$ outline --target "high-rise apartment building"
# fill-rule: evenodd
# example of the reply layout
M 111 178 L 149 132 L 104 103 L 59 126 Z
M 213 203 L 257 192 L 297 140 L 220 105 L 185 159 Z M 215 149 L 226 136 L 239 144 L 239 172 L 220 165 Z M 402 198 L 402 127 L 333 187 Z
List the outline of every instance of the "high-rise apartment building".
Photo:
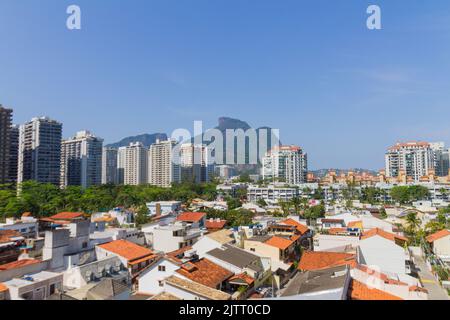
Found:
M 149 183 L 156 186 L 165 187 L 170 187 L 172 183 L 177 183 L 181 181 L 179 160 L 173 149 L 176 145 L 175 141 L 158 141 L 150 147 L 149 154 Z
M 102 184 L 119 184 L 118 173 L 118 149 L 107 147 L 103 147 L 102 166 Z
M 11 128 L 10 133 L 10 140 L 9 163 L 9 181 L 13 183 L 17 182 L 18 168 L 19 143 L 19 126 L 14 124 Z
M 12 109 L 8 109 L 0 105 L 0 184 L 11 182 L 10 181 L 9 165 L 10 161 L 10 138 L 12 119 Z
M 386 177 L 398 177 L 401 171 L 407 176 L 414 179 L 414 181 L 419 181 L 421 177 L 429 175 L 430 169 L 435 169 L 435 156 L 431 144 L 427 142 L 409 142 L 405 143 L 398 143 L 387 150 L 385 157 L 385 161 Z
M 437 142 L 433 143 L 430 143 L 430 147 L 433 153 L 433 163 L 435 170 L 435 174 L 442 177 L 447 176 L 449 172 L 449 149 L 446 149 L 445 144 L 444 142 Z
M 102 157 L 103 139 L 96 137 L 88 131 L 80 131 L 73 137 L 62 142 L 61 151 L 61 187 L 64 188 L 68 186 L 81 186 L 84 188 L 94 185 L 101 185 L 102 163 Z
M 209 181 L 208 158 L 207 147 L 204 145 L 196 145 L 191 143 L 187 143 L 180 146 L 180 157 L 179 155 L 180 163 L 180 169 L 181 181 L 184 182 L 203 183 Z
M 263 179 L 284 182 L 292 185 L 304 183 L 307 181 L 307 174 L 308 170 L 307 163 L 307 155 L 299 146 L 278 146 L 280 147 L 275 147 L 264 156 L 262 163 L 262 173 Z
M 124 148 L 122 152 L 125 152 L 121 155 L 125 158 L 123 159 L 124 163 L 123 166 L 124 168 L 124 185 L 137 185 L 146 184 L 148 181 L 148 149 L 144 147 L 142 143 L 131 143 L 128 147 Z
M 62 124 L 45 116 L 40 118 L 33 118 L 31 121 L 20 126 L 19 145 L 18 178 L 18 183 L 30 180 L 34 180 L 43 183 L 51 183 L 58 186 L 60 185 L 61 151 L 62 129 Z

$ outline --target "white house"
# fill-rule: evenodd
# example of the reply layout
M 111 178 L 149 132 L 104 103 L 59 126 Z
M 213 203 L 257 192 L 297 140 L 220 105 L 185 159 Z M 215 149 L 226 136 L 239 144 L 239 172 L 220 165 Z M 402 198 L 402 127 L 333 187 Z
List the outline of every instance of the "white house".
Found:
M 445 230 L 440 231 L 433 234 L 427 237 L 427 242 L 431 245 L 433 252 L 443 260 L 446 261 L 450 261 L 450 231 L 445 229 Z
M 181 210 L 181 202 L 179 201 L 157 201 L 155 202 L 150 202 L 146 204 L 147 207 L 149 211 L 149 215 L 152 216 L 160 215 L 163 216 L 171 214 L 176 214 L 180 212 Z
M 156 295 L 164 291 L 164 280 L 169 277 L 175 274 L 176 270 L 180 269 L 179 265 L 173 262 L 168 259 L 163 257 L 156 262 L 151 266 L 143 271 L 138 277 L 138 292 L 152 295 Z

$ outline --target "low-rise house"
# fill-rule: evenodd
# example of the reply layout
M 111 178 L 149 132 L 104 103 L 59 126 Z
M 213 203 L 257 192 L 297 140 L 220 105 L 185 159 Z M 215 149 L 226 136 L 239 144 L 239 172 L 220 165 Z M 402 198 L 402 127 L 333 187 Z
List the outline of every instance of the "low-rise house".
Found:
M 151 217 L 156 216 L 164 216 L 172 214 L 178 214 L 181 210 L 181 204 L 183 204 L 179 201 L 156 201 L 154 202 L 150 202 L 146 204 L 147 207 L 149 211 L 149 214 Z
M 323 251 L 344 252 L 355 251 L 357 246 L 359 245 L 360 238 L 357 236 L 350 235 L 346 233 L 345 235 L 337 234 L 318 234 L 314 235 L 313 242 L 313 247 L 314 251 Z
M 307 271 L 311 271 L 325 269 L 334 267 L 343 266 L 355 267 L 357 263 L 355 254 L 346 253 L 330 252 L 318 252 L 308 251 L 303 253 L 298 265 L 298 270 L 303 272 Z
M 64 286 L 70 289 L 78 289 L 95 282 L 100 281 L 105 278 L 111 278 L 119 281 L 123 283 L 131 283 L 130 275 L 126 267 L 117 256 L 110 256 L 93 262 L 71 268 L 70 268 L 64 272 Z
M 4 284 L 0 283 L 0 301 L 3 301 L 9 299 L 9 291 L 8 286 L 7 288 Z
M 226 244 L 221 247 L 217 248 L 205 253 L 205 258 L 219 265 L 235 274 L 246 274 L 255 280 L 254 288 L 257 288 L 263 285 L 271 276 L 271 265 L 270 258 L 262 257 L 228 244 Z
M 183 300 L 231 300 L 231 295 L 221 291 L 208 287 L 192 281 L 183 279 L 177 276 L 171 276 L 164 281 L 164 291 L 179 298 Z
M 192 228 L 201 228 L 205 227 L 206 218 L 207 214 L 203 212 L 183 212 L 177 216 L 176 221 L 181 222 L 183 222 L 187 224 Z
M 13 300 L 43 300 L 57 292 L 61 291 L 63 287 L 63 275 L 60 273 L 56 273 L 45 271 L 38 272 L 40 273 L 29 274 L 19 278 L 14 278 L 2 284 L 8 288 L 10 299 Z
M 20 248 L 25 242 L 25 238 L 21 234 L 21 233 L 15 230 L 0 230 L 0 265 L 3 264 L 15 261 L 17 260 L 20 254 Z
M 450 261 L 450 231 L 446 229 L 445 229 L 428 236 L 426 239 L 429 244 L 430 244 L 434 254 L 441 258 L 442 260 L 446 261 Z
M 131 294 L 131 290 L 129 286 L 120 281 L 113 279 L 104 279 L 87 291 L 86 300 L 128 300 Z
M 123 265 L 126 266 L 130 273 L 133 281 L 140 271 L 141 271 L 156 261 L 158 257 L 150 250 L 146 248 L 125 240 L 112 241 L 112 242 L 96 246 L 95 248 L 97 257 L 97 259 L 103 259 L 107 257 L 113 256 L 117 256 L 120 260 Z
M 234 244 L 235 240 L 233 231 L 224 229 L 219 231 L 207 234 L 199 239 L 192 247 L 200 258 L 204 257 L 205 253 L 214 249 L 219 248 L 226 244 Z
M 4 224 L 0 224 L 0 231 L 14 231 L 18 232 L 22 236 L 26 238 L 37 238 L 39 230 L 38 225 L 38 220 L 32 217 L 30 213 L 24 213 L 21 218 L 22 219 L 7 218 Z
M 281 296 L 275 299 L 286 300 L 347 300 L 347 294 L 351 279 L 349 268 L 346 266 L 339 266 L 335 267 L 314 271 L 307 271 L 303 273 L 299 273 L 291 280 L 286 288 L 282 291 Z
M 168 225 L 157 226 L 152 230 L 151 239 L 152 246 L 155 251 L 160 251 L 166 253 L 181 249 L 184 247 L 192 246 L 200 238 L 202 234 L 200 230 L 192 227 L 185 222 L 176 222 L 176 223 Z
M 92 245 L 95 245 L 109 242 L 117 240 L 126 240 L 134 243 L 140 245 L 145 245 L 146 241 L 145 240 L 145 236 L 143 232 L 135 228 L 107 228 L 101 231 L 97 231 L 90 233 L 90 241 Z
M 170 257 L 160 257 L 150 266 L 144 270 L 140 273 L 137 279 L 137 288 L 138 292 L 145 294 L 152 295 L 156 295 L 164 291 L 164 280 L 169 277 L 174 275 L 176 271 L 180 268 L 179 262 L 169 258 Z
M 132 224 L 134 220 L 134 215 L 132 211 L 126 210 L 122 208 L 116 208 L 107 212 L 103 212 L 93 213 L 91 216 L 91 220 L 93 221 L 98 219 L 100 222 L 102 219 L 109 224 L 115 224 L 116 221 L 119 226 L 129 225 Z
M 215 219 L 211 218 L 211 219 L 206 220 L 205 225 L 206 229 L 210 232 L 212 232 L 224 229 L 227 223 L 227 221 L 219 218 Z

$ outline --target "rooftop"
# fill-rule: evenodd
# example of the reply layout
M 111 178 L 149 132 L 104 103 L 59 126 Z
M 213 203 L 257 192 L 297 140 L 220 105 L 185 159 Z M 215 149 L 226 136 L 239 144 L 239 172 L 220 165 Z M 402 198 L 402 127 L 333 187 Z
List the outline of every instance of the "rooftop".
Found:
M 108 279 L 108 278 L 101 281 L 89 290 L 87 296 L 89 299 L 100 300 L 107 300 L 130 290 L 128 287 L 119 281 L 114 279 Z
M 206 237 L 207 237 L 218 242 L 222 244 L 226 244 L 234 241 L 233 232 L 230 230 L 222 230 L 207 234 Z
M 226 293 L 203 285 L 198 283 L 187 280 L 185 280 L 175 276 L 172 276 L 166 279 L 166 284 L 169 284 L 182 290 L 188 291 L 208 299 L 215 300 L 228 300 L 232 297 Z
M 303 253 L 299 264 L 298 269 L 303 271 L 318 270 L 334 267 L 348 265 L 352 267 L 356 265 L 356 255 L 347 253 L 327 252 L 318 252 L 308 251 Z
M 431 235 L 430 235 L 426 238 L 427 242 L 431 243 L 442 238 L 446 237 L 450 235 L 450 231 L 446 229 L 439 231 Z
M 349 299 L 354 300 L 403 300 L 400 298 L 395 296 L 388 293 L 375 288 L 371 288 L 364 284 L 360 282 L 355 280 L 351 280 L 350 286 L 348 291 L 348 295 Z
M 383 230 L 379 228 L 375 228 L 366 232 L 365 231 L 361 237 L 361 240 L 367 239 L 378 235 L 386 239 L 394 242 L 397 240 L 403 241 L 407 241 L 407 239 L 403 236 L 388 232 Z
M 255 271 L 260 272 L 264 271 L 259 266 L 254 264 L 254 262 L 260 260 L 258 256 L 230 245 L 225 245 L 221 248 L 217 248 L 207 252 L 207 254 L 218 259 L 240 268 L 251 267 Z
M 294 226 L 296 227 L 297 231 L 303 234 L 307 233 L 309 229 L 308 227 L 300 223 L 293 219 L 287 219 L 281 222 L 281 224 L 284 224 Z
M 136 260 L 144 258 L 149 258 L 154 255 L 152 251 L 146 248 L 125 240 L 118 240 L 103 244 L 97 246 L 99 247 L 116 254 L 124 258 L 129 262 L 133 262 Z
M 198 222 L 203 219 L 206 215 L 206 213 L 200 212 L 186 212 L 179 214 L 176 220 L 178 221 L 191 222 Z
M 15 269 L 22 268 L 26 266 L 41 263 L 41 261 L 40 260 L 30 259 L 25 259 L 23 260 L 15 261 L 13 262 L 1 265 L 0 266 L 0 271 L 10 270 Z
M 275 236 L 274 236 L 264 242 L 266 243 L 265 244 L 275 247 L 280 248 L 278 249 L 284 250 L 290 247 L 294 242 L 295 241 L 286 238 Z
M 176 272 L 193 281 L 212 288 L 215 288 L 233 275 L 233 273 L 222 267 L 212 262 L 204 258 L 196 262 L 192 261 L 188 262 L 193 268 L 186 268 L 182 265 L 180 269 Z
M 226 220 L 214 219 L 209 219 L 211 220 L 206 220 L 205 227 L 208 229 L 223 229 L 227 223 L 227 221 Z
M 50 219 L 57 220 L 71 220 L 81 218 L 85 215 L 83 213 L 69 212 L 62 212 L 60 213 L 59 213 L 50 217 Z

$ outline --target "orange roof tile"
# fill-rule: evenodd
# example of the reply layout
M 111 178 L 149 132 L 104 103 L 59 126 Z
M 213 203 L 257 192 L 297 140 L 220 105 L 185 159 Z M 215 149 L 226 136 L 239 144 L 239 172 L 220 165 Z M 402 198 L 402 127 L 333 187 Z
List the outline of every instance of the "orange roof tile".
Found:
M 427 242 L 431 243 L 437 240 L 450 235 L 450 231 L 446 229 L 439 231 L 431 235 L 430 235 L 426 238 Z
M 330 235 L 334 235 L 342 233 L 347 233 L 347 229 L 345 228 L 331 228 L 327 230 Z
M 184 252 L 191 250 L 192 248 L 191 246 L 187 246 L 185 247 L 184 247 L 175 251 L 174 251 L 167 253 L 166 254 L 166 255 L 168 258 L 177 262 L 182 262 L 180 261 L 182 260 L 177 257 L 183 255 L 184 257 Z
M 284 238 L 276 236 L 274 236 L 264 242 L 267 244 L 271 246 L 276 247 L 282 250 L 284 250 L 294 243 L 294 241 Z
M 0 243 L 10 242 L 12 241 L 11 239 L 15 237 L 20 237 L 22 236 L 20 232 L 15 230 L 0 230 Z
M 8 291 L 8 287 L 7 287 L 1 283 L 0 284 L 0 293 L 2 293 Z
M 177 221 L 192 222 L 198 222 L 203 219 L 206 215 L 206 213 L 200 212 L 185 212 L 178 215 L 177 220 Z
M 104 244 L 98 245 L 98 247 L 116 254 L 126 259 L 131 263 L 135 260 L 146 258 L 151 258 L 155 256 L 152 251 L 146 248 L 125 240 L 117 240 Z
M 240 280 L 244 281 L 247 285 L 252 285 L 254 282 L 254 278 L 250 276 L 245 273 L 240 273 L 242 274 L 238 274 L 233 276 L 228 280 L 231 281 L 236 280 Z
M 287 219 L 281 222 L 283 224 L 294 226 L 296 227 L 297 231 L 299 231 L 302 235 L 308 232 L 309 228 L 306 226 L 300 223 L 293 219 Z
M 57 220 L 69 220 L 76 219 L 82 217 L 83 217 L 84 214 L 83 213 L 69 212 L 63 212 L 59 213 L 50 217 L 50 219 Z
M 361 240 L 367 239 L 377 235 L 382 237 L 386 239 L 391 241 L 395 241 L 396 239 L 404 241 L 408 241 L 407 240 L 405 237 L 395 234 L 388 232 L 378 228 L 374 228 L 366 232 L 365 231 L 361 237 Z
M 215 220 L 206 220 L 205 227 L 208 229 L 223 229 L 225 226 L 227 222 L 226 220 L 217 220 L 213 219 Z
M 204 258 L 200 260 L 195 262 L 190 260 L 189 264 L 193 266 L 188 270 L 184 268 L 179 268 L 176 272 L 193 281 L 214 289 L 220 284 L 224 281 L 233 276 L 233 273 L 214 263 L 207 259 Z
M 358 228 L 362 226 L 363 222 L 361 221 L 353 221 L 349 222 L 347 226 L 350 228 L 355 228 L 359 227 Z
M 298 266 L 298 269 L 303 271 L 318 270 L 334 267 L 348 265 L 352 267 L 356 266 L 356 255 L 347 253 L 325 252 L 305 251 L 302 256 Z
M 23 259 L 25 260 L 16 261 L 9 263 L 1 265 L 0 266 L 0 271 L 10 270 L 15 269 L 21 268 L 30 265 L 37 264 L 41 262 L 40 260 L 30 259 Z
M 374 288 L 370 288 L 364 284 L 360 282 L 355 280 L 351 280 L 350 286 L 348 291 L 348 295 L 351 300 L 380 300 L 378 301 L 385 300 L 404 300 L 381 290 Z

